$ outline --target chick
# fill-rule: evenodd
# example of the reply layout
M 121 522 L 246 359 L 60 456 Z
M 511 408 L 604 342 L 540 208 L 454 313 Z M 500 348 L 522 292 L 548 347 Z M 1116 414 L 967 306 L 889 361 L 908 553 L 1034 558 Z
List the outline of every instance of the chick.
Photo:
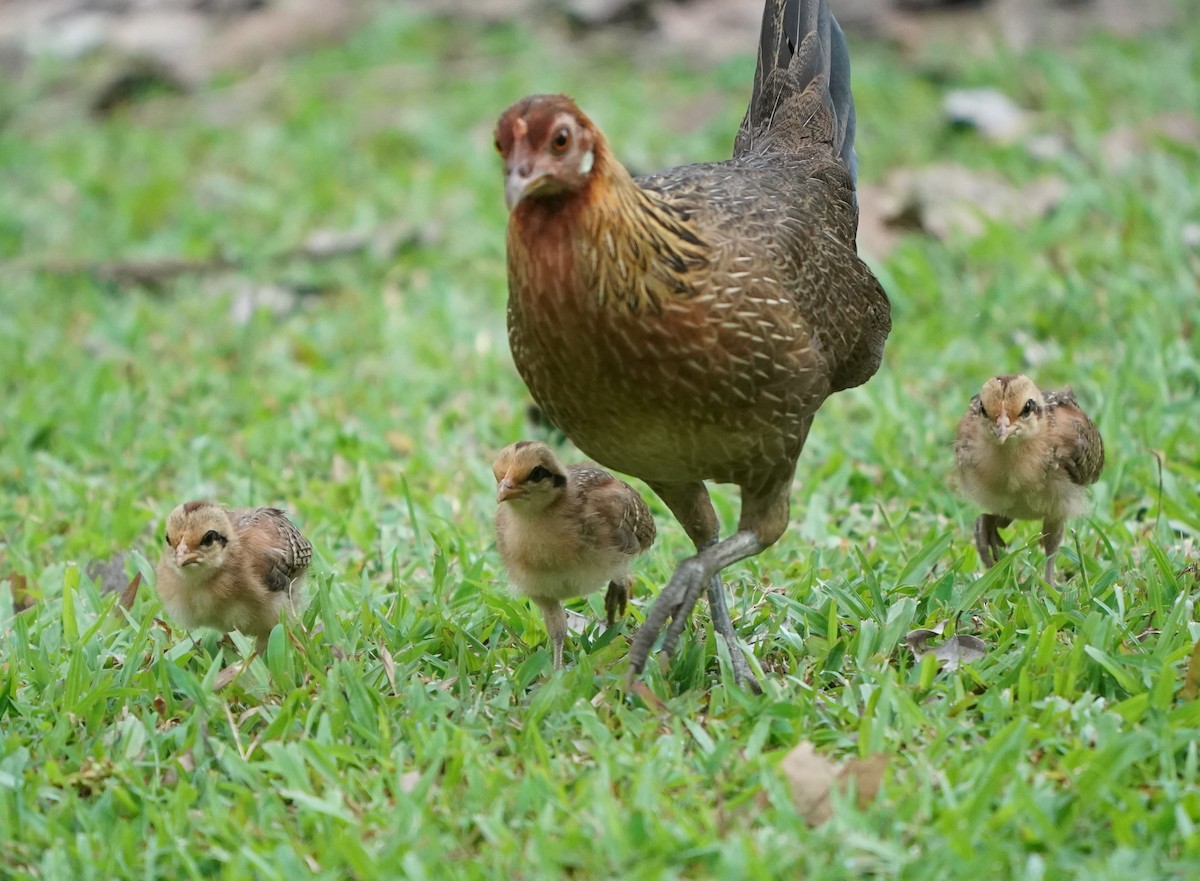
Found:
M 633 559 L 650 547 L 655 537 L 655 522 L 641 497 L 632 487 L 603 470 L 585 465 L 564 466 L 544 443 L 522 441 L 503 448 L 494 461 L 498 506 L 495 518 L 498 549 L 513 584 L 541 608 L 553 646 L 554 668 L 561 668 L 567 625 L 562 599 L 586 595 L 608 583 L 605 606 L 610 627 L 625 610 L 630 593 L 629 566 Z
M 1045 392 L 1023 374 L 989 378 L 958 425 L 955 450 L 958 481 L 962 492 L 986 511 L 975 522 L 974 537 L 981 560 L 989 567 L 996 563 L 1006 546 L 998 531 L 1017 519 L 1041 519 L 1046 581 L 1054 585 L 1054 556 L 1062 540 L 1066 519 L 1084 512 L 1087 486 L 1097 481 L 1104 464 L 1103 442 L 1095 425 L 1079 406 L 1070 388 Z
M 301 600 L 301 585 L 312 557 L 312 546 L 281 510 L 265 507 L 230 510 L 209 501 L 193 500 L 177 506 L 169 515 L 164 536 L 165 549 L 157 570 L 156 588 L 167 611 L 186 628 L 205 626 L 226 632 L 236 630 L 255 637 L 257 652 L 264 652 L 269 634 L 285 609 L 294 610 Z

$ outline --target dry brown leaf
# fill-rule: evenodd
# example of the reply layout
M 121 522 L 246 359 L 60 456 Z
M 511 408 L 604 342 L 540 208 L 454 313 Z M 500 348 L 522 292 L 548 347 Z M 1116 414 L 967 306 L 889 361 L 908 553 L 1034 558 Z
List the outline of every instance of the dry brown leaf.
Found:
M 883 755 L 874 755 L 864 759 L 852 758 L 839 766 L 818 753 L 811 742 L 803 741 L 790 751 L 781 762 L 781 769 L 788 783 L 798 813 L 813 827 L 828 821 L 832 813 L 831 796 L 835 790 L 845 792 L 853 783 L 858 807 L 862 809 L 875 801 L 889 760 Z
M 941 163 L 917 169 L 898 169 L 885 180 L 877 208 L 884 224 L 888 227 L 921 231 L 943 240 L 957 235 L 975 237 L 983 233 L 989 221 L 1012 223 L 1019 226 L 1046 215 L 1066 194 L 1066 183 L 1059 177 L 1043 176 L 1019 188 L 995 173 L 975 170 L 953 163 Z
M 397 456 L 406 457 L 410 455 L 415 449 L 415 443 L 410 435 L 394 429 L 385 432 L 385 439 L 388 445 Z
M 379 644 L 379 654 L 387 680 L 388 680 L 393 695 L 397 697 L 399 693 L 397 688 L 395 674 L 395 666 L 393 657 L 385 645 Z
M 566 616 L 566 621 L 567 627 L 570 633 L 577 635 L 583 634 L 592 621 L 590 617 L 573 611 L 569 609 L 564 609 Z
M 142 580 L 142 575 L 139 570 L 130 581 L 122 593 L 118 601 L 118 607 L 127 610 L 132 608 Z
M 881 754 L 875 754 L 863 759 L 855 758 L 848 760 L 839 775 L 839 782 L 844 783 L 854 782 L 856 797 L 856 805 L 861 811 L 874 802 L 882 785 L 883 777 L 889 762 L 888 756 Z
M 220 671 L 214 680 L 213 687 L 214 692 L 221 691 L 233 682 L 237 680 L 240 676 L 250 665 L 250 659 L 228 666 Z
M 102 593 L 114 593 L 123 591 L 128 587 L 129 577 L 126 571 L 126 554 L 118 553 L 106 560 L 92 560 L 86 568 L 86 574 L 99 588 Z
M 15 613 L 23 612 L 34 605 L 35 599 L 28 589 L 28 583 L 25 574 L 11 573 L 8 578 Z
M 1156 142 L 1164 140 L 1192 147 L 1200 146 L 1200 119 L 1186 111 L 1161 114 L 1145 119 L 1134 125 L 1121 126 L 1113 129 L 1102 137 L 1099 146 L 1101 160 L 1109 171 L 1121 171 L 1131 166 L 1139 156 L 1155 149 Z
M 930 648 L 928 642 L 933 638 L 941 635 L 945 627 L 945 622 L 941 622 L 931 629 L 927 628 L 914 629 L 905 635 L 905 643 L 918 660 L 927 654 L 933 654 L 939 661 L 942 668 L 946 670 L 955 670 L 963 665 L 983 658 L 987 652 L 987 645 L 977 637 L 961 634 L 956 634 L 937 647 Z
M 348 460 L 341 455 L 335 453 L 332 459 L 330 471 L 330 482 L 337 484 L 345 483 L 350 480 L 354 473 L 353 467 Z
M 1011 143 L 1028 129 L 1031 121 L 1031 115 L 1005 94 L 994 88 L 978 88 L 974 89 L 952 89 L 943 96 L 943 112 L 951 123 L 972 128 L 989 141 L 1000 143 Z
M 817 753 L 812 743 L 803 741 L 790 751 L 781 762 L 781 769 L 789 786 L 796 809 L 809 825 L 816 826 L 828 820 L 831 815 L 830 793 L 837 778 L 838 769 L 832 762 Z
M 1200 696 L 1200 639 L 1195 644 L 1191 654 L 1187 671 L 1185 675 L 1184 684 L 1180 694 L 1185 700 L 1193 700 Z
M 633 680 L 631 687 L 631 691 L 636 695 L 649 707 L 657 712 L 664 713 L 669 713 L 670 711 L 666 704 L 654 693 L 646 683 L 639 678 Z

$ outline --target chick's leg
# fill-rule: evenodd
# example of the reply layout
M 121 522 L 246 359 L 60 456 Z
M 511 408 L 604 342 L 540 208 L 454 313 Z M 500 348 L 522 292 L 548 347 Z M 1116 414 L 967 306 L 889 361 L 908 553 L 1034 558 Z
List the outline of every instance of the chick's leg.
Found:
M 631 592 L 630 588 L 631 584 L 630 577 L 626 576 L 620 579 L 611 581 L 605 597 L 605 605 L 607 626 L 611 628 L 615 623 L 618 617 L 624 616 Z
M 1044 521 L 1043 526 L 1042 546 L 1046 555 L 1045 572 L 1045 580 L 1051 586 L 1055 586 L 1055 557 L 1065 532 L 1065 522 L 1056 522 Z
M 559 601 L 552 599 L 535 598 L 535 601 L 541 608 L 548 633 L 551 639 L 553 648 L 553 669 L 563 669 L 563 651 L 567 630 L 567 622 L 565 610 Z
M 974 529 L 974 538 L 980 558 L 986 568 L 990 568 L 998 562 L 1008 544 L 999 534 L 999 529 L 1005 528 L 1011 524 L 1012 520 L 1003 516 L 984 513 L 977 518 Z

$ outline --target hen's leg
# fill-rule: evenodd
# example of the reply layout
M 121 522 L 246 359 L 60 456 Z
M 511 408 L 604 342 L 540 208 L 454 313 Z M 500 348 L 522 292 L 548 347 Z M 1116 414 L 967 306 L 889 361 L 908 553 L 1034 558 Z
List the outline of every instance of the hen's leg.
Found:
M 651 608 L 631 647 L 631 674 L 636 675 L 642 671 L 654 642 L 670 617 L 671 623 L 661 649 L 669 654 L 676 642 L 688 615 L 703 590 L 708 589 L 714 628 L 727 642 L 737 682 L 755 691 L 761 691 L 736 640 L 728 610 L 719 573 L 726 566 L 757 553 L 777 540 L 787 523 L 787 489 L 790 485 L 790 475 L 782 487 L 777 480 L 763 493 L 743 488 L 743 511 L 738 533 L 722 541 L 717 541 L 717 523 L 707 491 L 702 483 L 679 485 L 652 485 L 681 523 L 699 549 L 698 553 L 679 564 L 670 581 Z

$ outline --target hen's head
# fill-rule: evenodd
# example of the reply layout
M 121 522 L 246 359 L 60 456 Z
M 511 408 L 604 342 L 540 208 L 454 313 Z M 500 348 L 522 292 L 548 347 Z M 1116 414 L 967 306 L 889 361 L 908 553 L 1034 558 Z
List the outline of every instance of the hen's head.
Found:
M 495 130 L 495 145 L 504 162 L 506 204 L 511 212 L 525 199 L 553 200 L 583 190 L 594 172 L 598 147 L 602 147 L 602 137 L 589 118 L 581 112 L 571 99 L 562 95 L 536 95 L 524 98 L 507 109 L 500 117 Z
M 497 503 L 513 503 L 517 508 L 533 511 L 543 510 L 564 494 L 568 482 L 567 471 L 551 450 L 541 442 L 520 441 L 500 450 L 493 464 L 493 470 L 497 483 Z
M 184 574 L 190 576 L 205 576 L 221 568 L 226 558 L 231 542 L 235 537 L 232 523 L 224 508 L 209 501 L 190 501 L 176 507 L 168 517 L 164 539 L 165 544 L 164 557 Z
M 1044 397 L 1035 383 L 1023 374 L 996 376 L 985 383 L 979 397 L 979 416 L 988 422 L 998 441 L 1002 444 L 1010 437 L 1016 440 L 1033 436 L 1038 432 L 1045 405 Z

